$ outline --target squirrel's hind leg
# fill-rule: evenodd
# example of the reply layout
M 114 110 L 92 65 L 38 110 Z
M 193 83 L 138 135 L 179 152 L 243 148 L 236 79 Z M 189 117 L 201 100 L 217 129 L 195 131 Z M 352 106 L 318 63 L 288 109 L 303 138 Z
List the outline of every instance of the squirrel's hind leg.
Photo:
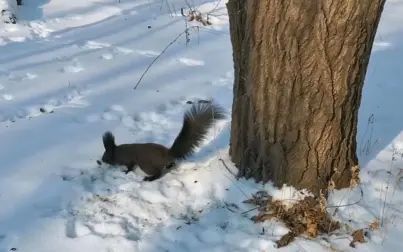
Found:
M 155 174 L 150 176 L 145 177 L 144 180 L 145 181 L 152 181 L 158 179 L 168 172 L 170 170 L 176 165 L 175 162 L 172 162 L 168 164 L 162 169 L 158 168 L 159 169 L 152 169 L 155 171 L 159 171 Z
M 157 172 L 156 174 L 149 176 L 144 177 L 144 179 L 142 180 L 147 181 L 153 181 L 160 178 L 162 175 L 161 171 Z

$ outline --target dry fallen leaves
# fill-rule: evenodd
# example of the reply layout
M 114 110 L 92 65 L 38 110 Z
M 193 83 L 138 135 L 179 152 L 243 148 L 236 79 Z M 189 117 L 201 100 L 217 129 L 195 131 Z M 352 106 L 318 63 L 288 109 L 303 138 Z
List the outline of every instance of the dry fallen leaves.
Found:
M 317 237 L 319 234 L 331 232 L 339 228 L 339 223 L 331 219 L 326 211 L 319 200 L 312 197 L 307 197 L 290 207 L 286 207 L 281 201 L 275 200 L 273 201 L 270 197 L 259 195 L 254 195 L 251 199 L 246 201 L 246 203 L 253 204 L 259 206 L 257 215 L 251 218 L 256 222 L 261 222 L 275 218 L 281 220 L 291 230 L 278 241 L 277 242 L 277 247 L 282 247 L 287 245 L 295 239 L 298 235 L 305 234 L 312 238 Z
M 350 244 L 351 247 L 355 248 L 355 244 L 356 242 L 363 243 L 365 242 L 364 231 L 363 229 L 359 229 L 355 231 L 352 234 L 353 239 Z
M 380 227 L 380 223 L 378 219 L 374 220 L 369 226 L 369 227 L 371 231 L 378 230 Z

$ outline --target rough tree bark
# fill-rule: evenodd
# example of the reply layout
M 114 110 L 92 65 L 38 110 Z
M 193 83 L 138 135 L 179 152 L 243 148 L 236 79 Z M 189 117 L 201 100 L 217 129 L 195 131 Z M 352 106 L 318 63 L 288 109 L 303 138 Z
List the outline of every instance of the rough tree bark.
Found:
M 272 180 L 278 187 L 285 183 L 300 188 L 306 188 L 317 194 L 331 183 L 338 188 L 349 187 L 353 167 L 357 168 L 356 143 L 357 120 L 362 88 L 374 38 L 385 0 L 325 0 L 321 1 L 281 0 L 229 0 L 227 6 L 229 15 L 235 74 L 230 151 L 233 162 L 237 165 L 241 176 L 252 177 L 259 181 Z

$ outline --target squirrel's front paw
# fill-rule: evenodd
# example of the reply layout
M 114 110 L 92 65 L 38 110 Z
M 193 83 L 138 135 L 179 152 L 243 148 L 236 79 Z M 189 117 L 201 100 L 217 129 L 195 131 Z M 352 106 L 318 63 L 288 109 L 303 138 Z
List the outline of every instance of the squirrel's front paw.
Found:
M 143 181 L 153 181 L 161 177 L 161 176 L 162 175 L 159 174 L 155 175 L 144 177 Z
M 148 177 L 144 177 L 143 181 L 152 181 L 156 179 L 152 176 L 146 176 Z

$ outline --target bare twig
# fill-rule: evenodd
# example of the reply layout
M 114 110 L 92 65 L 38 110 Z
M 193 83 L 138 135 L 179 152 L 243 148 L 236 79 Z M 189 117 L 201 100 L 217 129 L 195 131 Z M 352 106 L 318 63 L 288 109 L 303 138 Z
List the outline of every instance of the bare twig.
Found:
M 224 176 L 225 176 L 231 181 L 232 181 L 234 186 L 243 194 L 246 199 L 250 197 L 240 186 L 240 185 L 237 184 L 235 180 L 232 180 L 234 179 L 224 174 Z M 221 158 L 220 158 L 217 160 L 221 161 L 223 165 L 230 174 L 237 180 L 240 179 L 236 176 L 237 175 L 233 173 L 226 164 L 224 160 Z
M 233 173 L 226 164 L 224 160 L 221 158 L 219 158 L 219 161 L 221 161 L 223 165 L 231 175 L 232 175 L 238 180 L 237 176 L 235 176 L 237 175 Z
M 221 2 L 221 0 L 218 0 L 216 4 L 213 8 L 213 9 L 207 12 L 207 16 L 208 15 L 212 13 L 216 10 L 217 10 Z
M 229 32 L 216 30 L 203 26 L 197 26 L 198 28 L 207 31 L 205 32 L 210 32 L 210 33 L 219 35 L 220 34 L 228 35 L 228 36 L 230 35 Z
M 150 63 L 142 74 L 140 78 L 137 82 L 134 88 L 135 90 L 138 87 L 142 80 L 153 65 L 169 48 L 170 47 L 181 37 L 188 32 L 188 28 L 186 29 L 175 37 L 162 51 L 160 54 L 155 57 L 151 63 Z
M 255 207 L 246 211 L 242 212 L 241 215 L 243 215 L 252 211 L 256 210 L 260 208 L 260 206 L 256 206 L 258 207 Z
M 363 197 L 363 191 L 361 187 L 360 188 L 360 199 L 353 203 L 346 204 L 342 205 L 338 205 L 326 206 L 326 208 L 338 208 L 352 206 L 358 204 L 362 201 Z
M 200 27 L 198 26 L 192 26 L 188 27 L 186 22 L 186 27 L 184 31 L 180 33 L 163 49 L 160 54 L 157 55 L 153 60 L 147 67 L 137 82 L 134 88 L 135 90 L 139 86 L 141 82 L 150 69 L 161 56 L 175 43 L 184 35 L 186 35 L 186 46 L 189 42 L 189 32 L 191 29 L 195 29 L 195 27 L 198 31 Z
M 185 1 L 185 3 L 190 10 L 193 11 L 192 5 L 186 0 Z M 193 6 L 194 6 L 194 5 L 193 4 Z

